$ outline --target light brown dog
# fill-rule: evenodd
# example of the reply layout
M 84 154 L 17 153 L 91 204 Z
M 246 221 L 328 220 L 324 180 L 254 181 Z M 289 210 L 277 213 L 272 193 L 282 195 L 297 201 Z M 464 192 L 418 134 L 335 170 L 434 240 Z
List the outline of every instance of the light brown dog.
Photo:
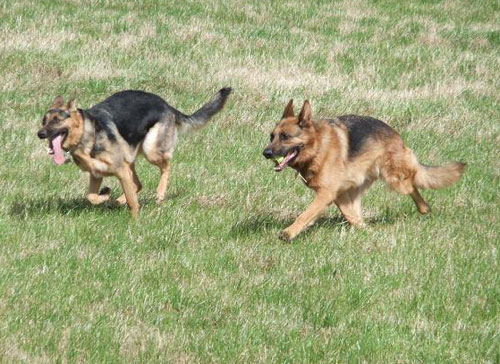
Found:
M 309 102 L 305 101 L 297 118 L 294 113 L 292 99 L 286 107 L 281 120 L 272 131 L 270 144 L 266 147 L 263 154 L 267 158 L 284 157 L 280 163 L 276 162 L 275 171 L 281 171 L 288 165 L 301 174 L 307 186 L 315 191 L 315 200 L 290 226 L 280 233 L 280 238 L 289 242 L 310 225 L 333 203 L 337 205 L 345 218 L 351 225 L 364 226 L 361 205 L 361 196 L 378 177 L 383 180 L 394 190 L 402 194 L 411 196 L 421 214 L 430 213 L 430 208 L 419 193 L 418 188 L 429 188 L 436 189 L 452 185 L 460 178 L 466 164 L 457 162 L 442 166 L 426 166 L 419 163 L 412 150 L 405 146 L 400 135 L 386 124 L 379 120 L 366 116 L 347 115 L 329 119 L 312 120 L 312 110 Z

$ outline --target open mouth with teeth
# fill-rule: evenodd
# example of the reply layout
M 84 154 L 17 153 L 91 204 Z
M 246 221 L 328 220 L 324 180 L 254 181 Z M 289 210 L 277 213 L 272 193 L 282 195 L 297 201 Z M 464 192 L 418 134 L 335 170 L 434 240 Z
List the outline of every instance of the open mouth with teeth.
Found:
M 56 134 L 49 138 L 49 143 L 48 154 L 53 156 L 54 162 L 58 165 L 60 165 L 64 163 L 65 159 L 62 146 L 65 140 L 67 135 L 67 131 L 63 131 Z
M 286 153 L 284 157 L 274 158 L 274 160 L 276 164 L 274 168 L 275 172 L 280 172 L 294 160 L 298 156 L 299 152 L 299 148 L 295 148 Z

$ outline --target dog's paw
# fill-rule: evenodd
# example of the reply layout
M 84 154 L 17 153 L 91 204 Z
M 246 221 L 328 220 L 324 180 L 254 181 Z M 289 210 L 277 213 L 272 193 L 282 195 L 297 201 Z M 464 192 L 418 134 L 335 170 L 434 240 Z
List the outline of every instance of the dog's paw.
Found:
M 292 239 L 292 238 L 289 233 L 285 230 L 284 230 L 280 232 L 278 236 L 279 239 L 287 243 L 291 243 Z
M 427 204 L 423 204 L 419 206 L 418 205 L 418 210 L 420 214 L 425 215 L 427 215 L 431 213 L 431 209 L 429 205 Z
M 125 194 L 122 194 L 121 196 L 117 198 L 115 202 L 116 202 L 116 204 L 123 206 L 127 204 L 127 202 Z
M 99 193 L 99 195 L 110 195 L 111 191 L 109 187 L 105 187 L 101 189 Z
M 357 221 L 350 223 L 351 228 L 356 229 L 365 229 L 367 226 L 365 222 L 363 221 Z

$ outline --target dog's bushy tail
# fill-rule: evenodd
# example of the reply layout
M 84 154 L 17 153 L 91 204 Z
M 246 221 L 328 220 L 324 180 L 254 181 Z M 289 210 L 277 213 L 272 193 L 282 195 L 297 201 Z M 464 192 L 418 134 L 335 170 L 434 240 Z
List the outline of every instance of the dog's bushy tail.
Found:
M 414 179 L 414 184 L 416 188 L 433 189 L 443 188 L 450 186 L 459 180 L 463 173 L 466 165 L 465 163 L 455 162 L 442 166 L 427 166 L 419 163 Z
M 179 119 L 179 125 L 181 130 L 185 132 L 203 127 L 210 119 L 212 117 L 223 108 L 226 101 L 229 95 L 232 91 L 232 88 L 226 87 L 220 90 L 211 100 L 204 105 L 197 111 L 191 115 L 184 115 L 183 113 Z

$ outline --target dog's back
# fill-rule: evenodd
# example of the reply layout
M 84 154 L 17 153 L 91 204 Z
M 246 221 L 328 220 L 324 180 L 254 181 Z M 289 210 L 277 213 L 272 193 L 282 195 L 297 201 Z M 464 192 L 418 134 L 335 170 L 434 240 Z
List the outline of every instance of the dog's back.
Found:
M 172 113 L 177 116 L 180 112 L 173 108 L 164 100 L 159 96 L 148 92 L 131 90 L 126 90 L 114 94 L 103 101 L 90 108 L 87 112 L 90 116 L 99 121 L 104 127 L 109 123 L 114 123 L 120 134 L 128 143 L 135 146 L 143 140 L 151 127 L 164 118 L 166 113 Z
M 144 140 L 150 129 L 157 123 L 161 121 L 172 121 L 182 130 L 188 130 L 201 127 L 214 115 L 221 110 L 224 105 L 227 98 L 231 92 L 231 88 L 223 88 L 217 93 L 215 97 L 204 105 L 197 111 L 191 115 L 187 115 L 183 113 L 171 106 L 159 96 L 148 92 L 133 90 L 127 90 L 116 93 L 89 109 L 85 111 L 87 114 L 105 129 L 111 129 L 110 123 L 115 124 L 118 131 L 125 141 L 131 145 L 135 146 Z M 174 125 L 168 125 L 169 128 Z
M 347 129 L 348 143 L 348 156 L 350 159 L 354 158 L 362 152 L 368 144 L 367 142 L 371 139 L 380 139 L 393 137 L 398 135 L 396 131 L 380 120 L 368 116 L 350 115 L 343 115 L 333 119 L 326 119 L 330 124 L 334 125 L 341 124 Z

